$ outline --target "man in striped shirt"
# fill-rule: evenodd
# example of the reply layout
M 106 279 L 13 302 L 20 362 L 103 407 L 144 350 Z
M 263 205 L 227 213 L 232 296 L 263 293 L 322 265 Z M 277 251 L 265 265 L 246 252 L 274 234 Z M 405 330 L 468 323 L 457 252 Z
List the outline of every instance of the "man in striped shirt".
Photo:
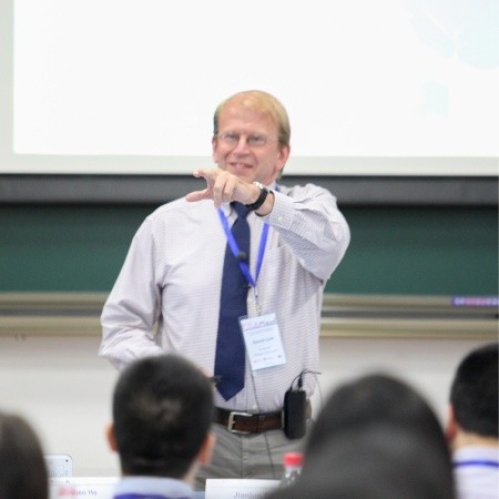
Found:
M 214 429 L 217 440 L 210 466 L 200 469 L 197 486 L 201 488 L 206 478 L 279 478 L 282 472 L 282 458 L 285 453 L 299 448 L 310 406 L 307 402 L 315 391 L 315 374 L 319 369 L 319 337 L 323 296 L 326 283 L 342 260 L 350 241 L 350 230 L 333 194 L 314 183 L 290 186 L 281 183 L 280 178 L 290 153 L 290 126 L 286 108 L 273 96 L 263 91 L 251 90 L 231 96 L 217 107 L 213 120 L 212 155 L 216 167 L 198 169 L 193 173 L 200 181 L 200 189 L 163 205 L 148 216 L 136 233 L 121 271 L 104 307 L 102 315 L 103 337 L 99 353 L 120 369 L 141 357 L 169 352 L 185 356 L 219 381 L 215 393 Z M 232 230 L 242 215 L 237 212 L 245 204 L 245 220 L 249 228 L 249 251 L 240 249 Z M 233 287 L 223 285 L 226 277 L 242 277 L 242 283 Z M 236 355 L 225 354 L 234 346 L 241 346 L 243 335 L 252 348 L 236 348 Z M 225 261 L 238 260 L 233 271 L 225 273 Z M 291 389 L 295 396 L 284 411 L 286 395 Z M 232 320 L 230 328 L 225 326 L 227 317 Z

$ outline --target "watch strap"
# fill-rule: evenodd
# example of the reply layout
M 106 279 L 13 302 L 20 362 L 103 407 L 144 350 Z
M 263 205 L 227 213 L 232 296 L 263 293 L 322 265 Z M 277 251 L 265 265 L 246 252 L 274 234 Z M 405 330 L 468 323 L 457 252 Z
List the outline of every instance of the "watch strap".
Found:
M 258 197 L 254 203 L 245 205 L 248 210 L 253 211 L 254 211 L 260 208 L 264 203 L 267 197 L 269 192 L 267 188 L 265 186 L 258 182 L 254 182 L 253 184 L 260 188 L 260 193 Z

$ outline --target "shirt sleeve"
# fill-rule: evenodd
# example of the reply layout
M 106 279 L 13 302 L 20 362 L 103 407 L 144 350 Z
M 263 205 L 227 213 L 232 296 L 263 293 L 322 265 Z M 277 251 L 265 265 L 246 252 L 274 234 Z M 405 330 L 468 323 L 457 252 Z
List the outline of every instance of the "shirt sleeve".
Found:
M 347 222 L 337 206 L 336 199 L 327 189 L 311 184 L 289 188 L 281 188 L 274 192 L 275 198 L 274 208 L 271 213 L 264 218 L 269 224 L 277 230 L 303 267 L 325 283 L 342 260 L 350 241 L 350 230 Z
M 121 369 L 137 358 L 164 353 L 163 349 L 156 343 L 154 327 L 158 319 L 160 308 L 160 287 L 156 283 L 155 246 L 152 231 L 153 222 L 150 216 L 143 223 L 135 235 L 131 244 L 123 266 L 103 309 L 101 320 L 103 335 L 99 351 L 99 355 L 108 359 L 116 368 Z

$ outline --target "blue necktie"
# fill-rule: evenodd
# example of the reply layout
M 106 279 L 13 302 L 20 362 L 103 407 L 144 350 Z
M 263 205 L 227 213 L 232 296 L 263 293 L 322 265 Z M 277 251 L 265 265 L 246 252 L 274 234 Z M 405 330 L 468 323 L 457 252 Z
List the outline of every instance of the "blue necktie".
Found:
M 220 381 L 217 385 L 218 390 L 225 400 L 228 400 L 238 393 L 244 386 L 245 360 L 245 346 L 239 322 L 239 317 L 247 315 L 247 303 L 248 283 L 238 264 L 239 260 L 249 261 L 250 239 L 250 230 L 246 217 L 249 212 L 242 203 L 231 203 L 238 216 L 231 229 L 240 251 L 238 258 L 234 256 L 228 244 L 225 252 L 220 303 L 220 309 L 216 349 L 214 374 L 220 377 Z

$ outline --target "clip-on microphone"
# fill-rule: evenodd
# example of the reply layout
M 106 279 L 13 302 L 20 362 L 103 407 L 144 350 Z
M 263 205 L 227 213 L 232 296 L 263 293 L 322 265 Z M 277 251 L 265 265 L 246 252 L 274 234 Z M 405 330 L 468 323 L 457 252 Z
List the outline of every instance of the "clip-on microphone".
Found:
M 239 252 L 236 256 L 237 261 L 242 262 L 248 261 L 247 260 L 247 253 L 243 251 L 239 251 Z

